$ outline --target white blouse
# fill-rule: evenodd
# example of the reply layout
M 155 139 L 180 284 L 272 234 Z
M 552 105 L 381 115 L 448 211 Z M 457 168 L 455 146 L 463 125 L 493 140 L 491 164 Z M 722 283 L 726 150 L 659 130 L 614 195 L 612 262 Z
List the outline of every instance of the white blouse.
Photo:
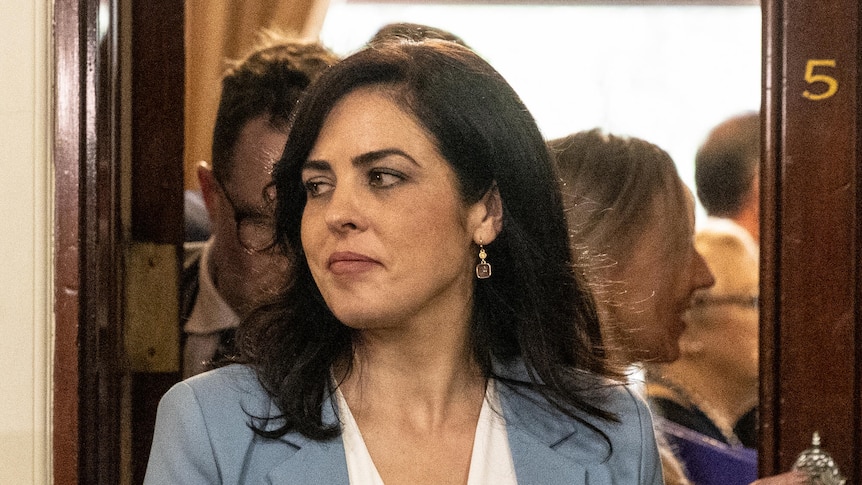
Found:
M 492 379 L 488 385 L 476 429 L 468 478 L 467 485 L 480 485 L 492 483 L 496 485 L 517 485 L 517 481 L 504 418 L 501 414 L 495 411 L 500 409 L 499 399 L 496 393 L 495 384 Z M 356 485 L 385 485 L 372 460 L 353 416 L 340 390 L 336 390 L 336 396 L 342 428 L 342 439 L 344 446 L 350 483 Z

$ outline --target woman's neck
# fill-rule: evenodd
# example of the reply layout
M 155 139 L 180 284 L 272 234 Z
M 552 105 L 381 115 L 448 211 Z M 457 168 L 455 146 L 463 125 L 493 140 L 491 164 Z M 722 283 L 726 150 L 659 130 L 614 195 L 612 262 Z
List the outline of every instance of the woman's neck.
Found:
M 418 419 L 429 423 L 440 422 L 454 408 L 472 408 L 481 405 L 485 387 L 485 379 L 464 337 L 445 338 L 445 331 L 436 338 L 418 339 L 414 336 L 396 339 L 391 333 L 383 335 L 366 332 L 359 336 L 350 367 L 341 364 L 334 371 L 342 392 L 353 413 L 358 416 L 370 412 L 396 412 L 408 410 Z

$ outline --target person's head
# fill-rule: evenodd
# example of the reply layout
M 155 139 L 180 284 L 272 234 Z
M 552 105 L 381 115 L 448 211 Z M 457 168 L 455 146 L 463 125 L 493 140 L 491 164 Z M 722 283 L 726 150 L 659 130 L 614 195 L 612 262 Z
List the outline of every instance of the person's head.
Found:
M 702 254 L 715 278 L 715 285 L 708 289 L 700 290 L 694 294 L 693 305 L 688 314 L 688 326 L 680 339 L 681 359 L 693 364 L 715 370 L 713 374 L 755 390 L 758 379 L 758 334 L 759 330 L 758 307 L 758 252 L 757 245 L 748 233 L 738 226 L 715 219 L 698 230 L 695 239 L 696 248 Z
M 573 236 L 572 248 L 583 265 L 596 295 L 608 344 L 624 361 L 673 361 L 679 354 L 678 339 L 685 326 L 683 317 L 694 291 L 712 284 L 712 278 L 702 258 L 693 247 L 694 219 L 694 204 L 692 196 L 679 177 L 673 161 L 665 151 L 642 139 L 606 134 L 597 129 L 577 133 L 548 142 L 558 162 L 564 184 L 564 195 L 571 201 L 568 214 Z
M 554 165 L 535 122 L 514 91 L 496 71 L 471 50 L 450 42 L 430 41 L 382 43 L 348 57 L 322 75 L 299 104 L 284 154 L 273 173 L 277 196 L 277 231 L 286 248 L 295 250 L 294 280 L 282 302 L 293 308 L 250 329 L 240 338 L 241 346 L 269 382 L 288 391 L 287 384 L 318 394 L 332 363 L 351 356 L 362 330 L 372 325 L 422 324 L 429 335 L 461 320 L 464 349 L 487 376 L 492 375 L 492 362 L 523 358 L 528 368 L 548 384 L 549 394 L 569 398 L 563 374 L 575 367 L 605 374 L 604 360 L 597 349 L 600 333 L 592 301 L 573 271 L 567 237 L 568 231 Z M 307 367 L 286 377 L 273 362 L 299 358 Z M 481 244 L 493 269 L 488 279 L 478 279 L 476 269 Z M 307 382 L 314 365 L 320 382 Z
M 734 219 L 751 233 L 756 241 L 759 237 L 759 166 L 761 149 L 760 136 L 760 115 L 756 111 L 732 117 L 714 127 L 696 154 L 695 163 L 695 181 L 697 194 L 708 215 L 718 217 Z
M 469 47 L 460 37 L 448 31 L 438 28 L 416 23 L 399 22 L 387 24 L 380 28 L 369 41 L 367 45 L 373 45 L 394 40 L 419 41 L 426 39 L 436 39 L 454 42 L 463 46 Z
M 240 313 L 244 313 L 268 297 L 270 291 L 283 283 L 289 262 L 284 255 L 272 250 L 273 206 L 264 189 L 271 180 L 271 167 L 281 154 L 287 137 L 288 119 L 302 92 L 323 70 L 337 61 L 336 56 L 318 43 L 288 39 L 270 32 L 250 55 L 230 66 L 223 78 L 221 95 L 213 134 L 211 167 L 204 162 L 199 166 L 198 176 L 211 222 L 213 239 L 208 268 L 220 293 L 230 305 Z

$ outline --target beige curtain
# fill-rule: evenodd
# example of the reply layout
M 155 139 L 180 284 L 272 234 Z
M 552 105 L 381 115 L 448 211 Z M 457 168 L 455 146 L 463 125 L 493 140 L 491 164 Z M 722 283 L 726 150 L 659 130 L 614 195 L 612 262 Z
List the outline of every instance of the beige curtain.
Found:
M 210 160 L 211 138 L 220 90 L 220 82 L 225 66 L 225 60 L 241 58 L 254 46 L 259 31 L 264 28 L 274 28 L 306 38 L 317 38 L 330 0 L 186 0 L 185 7 L 186 20 L 185 45 L 186 72 L 185 77 L 185 138 L 184 171 L 186 188 L 198 188 L 195 167 L 199 160 Z

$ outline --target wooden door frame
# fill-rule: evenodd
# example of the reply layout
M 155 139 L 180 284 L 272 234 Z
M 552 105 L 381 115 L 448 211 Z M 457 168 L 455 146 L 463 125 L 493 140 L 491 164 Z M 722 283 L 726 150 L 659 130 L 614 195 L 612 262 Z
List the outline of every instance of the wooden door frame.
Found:
M 55 168 L 54 273 L 54 306 L 55 316 L 53 394 L 53 478 L 55 484 L 124 484 L 134 475 L 126 457 L 137 437 L 131 436 L 129 397 L 133 385 L 123 345 L 124 253 L 133 242 L 181 242 L 182 234 L 183 1 L 171 0 L 54 0 L 54 138 L 53 156 Z M 137 25 L 134 55 L 120 55 L 121 36 L 133 31 L 121 27 L 122 20 Z M 108 8 L 110 20 L 106 31 L 99 33 L 100 6 Z M 131 81 L 121 85 L 121 66 Z M 126 156 L 135 158 L 130 167 L 123 167 Z M 123 206 L 124 198 L 132 200 L 131 207 Z M 164 167 L 174 167 L 175 177 Z
M 96 362 L 81 362 L 80 358 L 87 350 L 78 346 L 89 339 L 80 336 L 89 330 L 81 326 L 83 309 L 90 305 L 87 288 L 83 285 L 82 271 L 86 267 L 85 238 L 91 228 L 85 227 L 86 209 L 83 204 L 88 163 L 96 159 L 94 146 L 88 141 L 90 133 L 95 131 L 95 111 L 87 108 L 95 93 L 95 84 L 85 68 L 96 56 L 93 28 L 95 20 L 91 13 L 94 1 L 55 0 L 53 9 L 55 78 L 54 109 L 55 218 L 54 222 L 55 314 L 53 401 L 53 479 L 56 484 L 77 484 L 79 480 L 79 463 L 85 461 L 86 449 L 80 438 L 88 432 L 81 417 L 93 403 L 80 401 L 89 380 L 81 371 L 95 366 Z
M 54 106 L 55 219 L 54 224 L 55 293 L 54 298 L 56 328 L 54 342 L 53 414 L 54 432 L 53 448 L 54 484 L 92 483 L 120 483 L 119 454 L 121 353 L 119 287 L 121 240 L 119 233 L 118 169 L 116 163 L 116 96 L 100 94 L 115 91 L 116 70 L 115 31 L 110 31 L 100 40 L 98 29 L 99 5 L 109 0 L 54 0 L 55 85 Z
M 761 170 L 761 363 L 759 467 L 762 476 L 789 470 L 798 454 L 811 444 L 812 434 L 816 431 L 850 483 L 859 483 L 862 452 L 862 348 L 860 256 L 862 192 L 862 136 L 860 132 L 860 22 L 862 7 L 856 0 L 764 0 L 763 5 L 763 152 Z M 830 84 L 815 76 L 827 76 L 837 83 L 838 90 L 822 99 L 815 95 L 826 93 Z

